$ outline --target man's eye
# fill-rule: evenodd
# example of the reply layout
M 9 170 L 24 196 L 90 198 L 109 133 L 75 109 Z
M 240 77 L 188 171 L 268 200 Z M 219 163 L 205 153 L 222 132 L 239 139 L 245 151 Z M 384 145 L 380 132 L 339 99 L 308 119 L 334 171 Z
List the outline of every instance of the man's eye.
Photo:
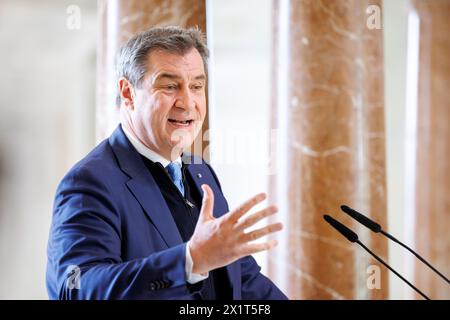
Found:
M 164 87 L 167 89 L 170 90 L 174 90 L 178 87 L 175 85 L 168 85 Z
M 203 85 L 194 85 L 193 88 L 195 90 L 199 90 L 203 89 Z

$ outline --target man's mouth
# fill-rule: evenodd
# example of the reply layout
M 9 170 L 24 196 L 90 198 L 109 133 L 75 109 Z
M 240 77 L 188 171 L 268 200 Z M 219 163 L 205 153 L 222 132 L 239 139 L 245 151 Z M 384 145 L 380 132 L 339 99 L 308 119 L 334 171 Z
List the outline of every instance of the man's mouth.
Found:
M 176 126 L 181 127 L 187 127 L 191 125 L 194 121 L 193 119 L 182 120 L 172 119 L 168 119 L 169 122 Z

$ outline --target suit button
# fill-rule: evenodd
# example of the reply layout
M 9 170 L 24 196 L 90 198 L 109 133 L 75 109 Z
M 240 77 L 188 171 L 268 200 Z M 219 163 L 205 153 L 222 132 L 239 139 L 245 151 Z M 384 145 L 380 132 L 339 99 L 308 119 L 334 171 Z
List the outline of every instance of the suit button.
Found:
M 198 178 L 202 178 L 202 174 L 200 173 L 198 173 L 197 176 Z
M 167 288 L 171 286 L 170 285 L 173 283 L 169 280 L 154 280 L 156 281 L 152 281 L 149 285 L 149 289 L 152 291 L 154 291 Z

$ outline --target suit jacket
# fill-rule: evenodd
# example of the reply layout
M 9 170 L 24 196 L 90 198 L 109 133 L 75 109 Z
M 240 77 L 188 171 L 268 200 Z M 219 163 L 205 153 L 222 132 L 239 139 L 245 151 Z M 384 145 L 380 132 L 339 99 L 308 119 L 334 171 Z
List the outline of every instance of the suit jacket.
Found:
M 182 240 L 168 207 L 154 179 L 138 153 L 130 143 L 119 125 L 110 137 L 102 142 L 68 172 L 57 188 L 54 205 L 52 222 L 48 244 L 47 287 L 50 299 L 193 299 L 193 294 L 201 289 L 201 283 L 193 285 L 186 282 L 185 268 L 186 244 Z M 252 257 L 248 256 L 238 260 L 226 267 L 234 299 L 286 299 L 284 295 L 270 280 L 260 273 L 260 268 Z M 186 172 L 195 180 L 195 187 L 203 194 L 200 185 L 209 184 L 215 195 L 214 216 L 218 217 L 230 211 L 217 178 L 210 166 L 198 158 L 194 158 L 196 164 L 189 164 Z

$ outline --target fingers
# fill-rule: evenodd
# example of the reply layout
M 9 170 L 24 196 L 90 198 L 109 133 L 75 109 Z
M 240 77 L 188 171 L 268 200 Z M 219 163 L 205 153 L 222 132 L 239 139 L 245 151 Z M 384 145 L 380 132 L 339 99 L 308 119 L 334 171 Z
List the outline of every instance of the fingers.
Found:
M 251 244 L 247 245 L 243 251 L 243 256 L 247 256 L 250 255 L 263 251 L 269 250 L 273 248 L 278 244 L 277 240 L 273 239 L 266 242 L 260 243 Z
M 230 219 L 234 222 L 238 221 L 240 218 L 252 208 L 266 199 L 266 194 L 264 193 L 260 193 L 249 200 L 245 202 L 239 207 L 235 210 L 231 212 L 230 211 L 229 218 Z
M 256 240 L 271 233 L 273 233 L 281 230 L 282 228 L 282 224 L 280 223 L 274 223 L 262 228 L 252 231 L 248 233 L 244 233 L 242 237 L 244 242 L 248 242 Z
M 208 185 L 204 184 L 201 187 L 204 192 L 203 194 L 202 207 L 200 212 L 199 219 L 204 220 L 212 219 L 213 217 L 214 197 L 213 191 L 211 189 Z
M 257 212 L 242 220 L 237 223 L 236 228 L 237 230 L 241 231 L 248 228 L 252 226 L 261 220 L 271 215 L 272 215 L 278 211 L 278 208 L 273 205 L 268 207 L 263 210 Z

